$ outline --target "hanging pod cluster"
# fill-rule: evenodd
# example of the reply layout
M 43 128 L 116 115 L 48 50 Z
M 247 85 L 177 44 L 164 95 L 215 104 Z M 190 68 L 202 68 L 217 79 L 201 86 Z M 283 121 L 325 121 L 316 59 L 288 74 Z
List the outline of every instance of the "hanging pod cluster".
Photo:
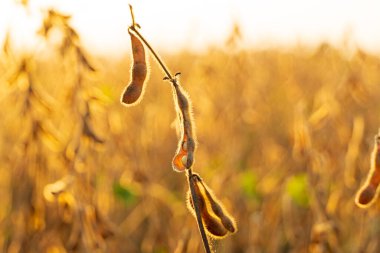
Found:
M 121 99 L 121 103 L 127 106 L 132 106 L 138 104 L 141 100 L 145 89 L 148 70 L 146 61 L 145 46 L 149 49 L 167 76 L 163 79 L 168 81 L 172 84 L 174 104 L 176 108 L 181 135 L 178 142 L 178 146 L 172 162 L 173 171 L 182 172 L 186 172 L 189 188 L 187 200 L 189 209 L 196 218 L 206 252 L 211 252 L 206 234 L 213 238 L 219 239 L 236 232 L 237 228 L 235 221 L 208 187 L 203 181 L 199 175 L 192 172 L 192 168 L 194 161 L 194 154 L 196 146 L 194 126 L 194 121 L 192 113 L 192 105 L 189 96 L 179 83 L 177 74 L 173 77 L 163 62 L 150 45 L 138 31 L 139 25 L 135 23 L 132 7 L 130 5 L 132 20 L 132 24 L 128 29 L 131 39 L 133 62 L 131 70 L 131 81 L 122 94 Z
M 172 162 L 173 169 L 178 172 L 182 172 L 190 168 L 193 164 L 194 159 L 195 143 L 193 135 L 193 125 L 191 109 L 191 103 L 189 97 L 180 85 L 176 78 L 165 78 L 166 80 L 170 80 L 173 85 L 173 94 L 181 128 L 181 138 L 179 141 L 177 150 Z M 129 34 L 131 39 L 132 53 L 132 58 L 133 62 L 131 70 L 131 81 L 125 89 L 121 97 L 121 103 L 127 106 L 133 106 L 139 103 L 143 98 L 148 71 L 144 46 L 140 39 L 135 34 L 136 30 L 133 25 L 129 29 Z

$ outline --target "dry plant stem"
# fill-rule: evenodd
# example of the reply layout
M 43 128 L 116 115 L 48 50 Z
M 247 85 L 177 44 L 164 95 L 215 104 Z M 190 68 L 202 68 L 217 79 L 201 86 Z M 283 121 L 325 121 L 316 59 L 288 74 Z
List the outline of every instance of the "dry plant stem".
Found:
M 132 21 L 132 26 L 134 27 L 136 25 L 133 11 L 133 8 L 131 4 L 129 4 L 130 10 Z
M 197 195 L 196 195 L 194 187 L 191 181 L 192 174 L 192 170 L 188 168 L 187 172 L 188 182 L 191 194 L 191 197 L 193 201 L 196 218 L 200 232 L 204 246 L 206 253 L 211 253 L 211 251 L 207 237 L 202 220 L 199 208 L 199 201 Z
M 171 74 L 170 73 L 168 69 L 155 51 L 145 39 L 137 30 L 135 27 L 137 26 L 135 25 L 134 27 L 133 25 L 128 29 L 131 29 L 143 42 L 148 48 L 162 68 L 166 75 L 174 86 L 178 85 L 177 84 L 175 80 Z
M 206 253 L 211 253 L 211 250 L 202 220 L 199 207 L 199 201 L 197 196 L 193 185 L 191 181 L 192 173 L 191 167 L 190 169 L 186 169 L 191 196 L 194 205 L 194 209 L 196 214 L 196 218 L 204 246 Z M 166 76 L 175 88 L 178 87 L 177 79 L 170 74 L 170 72 L 164 63 L 152 47 L 138 31 L 135 27 L 139 27 L 135 22 L 132 6 L 130 4 L 130 9 L 132 20 L 132 25 L 128 28 L 133 31 L 141 40 L 148 48 L 155 58 L 163 70 L 165 72 Z

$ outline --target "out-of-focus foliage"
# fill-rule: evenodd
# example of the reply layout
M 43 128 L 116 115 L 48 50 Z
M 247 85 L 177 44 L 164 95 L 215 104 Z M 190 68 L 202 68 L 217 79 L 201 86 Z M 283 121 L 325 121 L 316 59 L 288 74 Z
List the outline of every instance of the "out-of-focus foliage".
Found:
M 305 175 L 303 174 L 299 174 L 301 175 L 296 175 L 290 178 L 289 179 L 287 183 L 286 190 L 295 203 L 301 206 L 307 207 L 309 203 L 309 199 L 307 187 L 307 179 Z
M 162 80 L 162 74 L 153 63 L 144 99 L 138 107 L 125 108 L 119 102 L 120 95 L 129 78 L 130 56 L 120 61 L 88 55 L 81 46 L 79 36 L 69 27 L 69 17 L 50 12 L 63 38 L 62 44 L 58 47 L 47 40 L 43 51 L 31 57 L 12 52 L 12 42 L 8 40 L 0 59 L 0 139 L 0 193 L 1 249 L 7 252 L 201 252 L 200 238 L 192 215 L 188 212 L 185 202 L 186 181 L 183 176 L 171 170 L 171 160 L 176 149 L 177 137 L 173 122 L 175 116 L 170 85 Z M 182 52 L 172 55 L 163 55 L 168 66 L 182 72 L 181 81 L 192 99 L 196 124 L 198 147 L 194 166 L 236 219 L 240 231 L 221 242 L 215 241 L 214 248 L 221 252 L 380 252 L 378 204 L 364 211 L 354 205 L 354 195 L 369 169 L 369 158 L 374 135 L 379 127 L 380 97 L 380 58 L 360 50 L 350 55 L 327 44 L 315 48 L 296 47 L 286 50 L 224 50 L 211 48 L 205 53 Z M 41 34 L 48 37 L 49 22 L 45 21 Z

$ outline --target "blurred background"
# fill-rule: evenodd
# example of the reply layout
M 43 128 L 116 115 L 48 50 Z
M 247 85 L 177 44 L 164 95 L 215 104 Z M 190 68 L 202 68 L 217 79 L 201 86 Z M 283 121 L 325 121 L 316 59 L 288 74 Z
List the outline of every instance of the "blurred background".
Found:
M 141 1 L 130 1 L 134 7 L 136 20 L 141 26 L 141 32 L 159 53 L 173 73 L 181 71 L 180 81 L 192 100 L 198 143 L 194 170 L 198 173 L 235 218 L 239 229 L 237 233 L 222 240 L 211 240 L 215 252 L 380 252 L 378 237 L 380 233 L 379 204 L 360 210 L 354 203 L 355 195 L 368 174 L 374 134 L 378 133 L 380 104 L 380 32 L 377 28 L 380 18 L 376 12 L 380 6 L 376 1 L 258 1 Z M 0 246 L 3 252 L 45 252 L 49 253 L 78 252 L 204 252 L 195 219 L 186 208 L 187 177 L 172 170 L 171 163 L 178 141 L 176 115 L 169 83 L 162 81 L 164 74 L 150 56 L 150 74 L 144 98 L 138 106 L 126 108 L 119 103 L 120 96 L 130 77 L 131 47 L 127 29 L 131 22 L 128 1 L 93 1 L 1 0 L 0 5 L 0 162 Z

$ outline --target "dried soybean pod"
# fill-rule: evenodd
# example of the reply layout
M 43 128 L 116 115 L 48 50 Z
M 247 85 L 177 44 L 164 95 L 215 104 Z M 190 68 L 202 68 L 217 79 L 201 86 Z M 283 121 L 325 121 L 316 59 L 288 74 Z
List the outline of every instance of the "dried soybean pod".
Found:
M 367 178 L 366 182 L 358 192 L 355 201 L 359 207 L 366 208 L 373 204 L 377 197 L 378 193 L 378 187 L 380 183 L 380 133 L 375 136 L 375 142 L 371 157 L 371 168 Z
M 121 102 L 125 105 L 131 106 L 136 104 L 142 99 L 144 91 L 144 84 L 146 80 L 148 69 L 147 71 L 147 67 L 144 47 L 142 43 L 139 38 L 137 38 L 135 34 L 130 31 L 129 32 L 131 40 L 133 60 L 133 63 L 131 71 L 131 81 L 129 85 L 125 89 L 121 98 Z
M 209 213 L 206 206 L 205 200 L 202 196 L 198 187 L 197 195 L 199 202 L 199 206 L 201 214 L 201 218 L 206 230 L 208 235 L 214 238 L 221 238 L 226 236 L 228 232 L 221 222 L 220 222 L 219 218 Z M 190 211 L 194 216 L 196 216 L 195 214 L 193 201 L 192 201 L 190 192 L 189 190 L 187 200 L 188 200 L 187 204 Z
M 189 169 L 193 165 L 194 159 L 195 143 L 193 131 L 193 122 L 191 110 L 191 104 L 190 100 L 185 92 L 176 81 L 173 86 L 174 88 L 174 92 L 173 94 L 175 99 L 177 111 L 178 111 L 181 127 L 182 136 L 178 144 L 176 154 L 173 159 L 172 164 L 174 170 L 182 173 L 185 169 Z
M 208 213 L 205 214 L 207 215 L 203 215 L 202 218 L 205 225 L 206 231 L 207 231 L 209 236 L 218 239 L 220 239 L 226 236 L 227 236 L 228 232 L 226 228 L 223 225 L 218 218 Z
M 174 170 L 178 172 L 182 172 L 186 169 L 188 169 L 192 166 L 193 162 L 193 155 L 194 151 L 195 143 L 193 139 L 188 138 L 186 134 L 183 134 L 182 141 L 179 141 L 179 142 L 176 154 L 173 159 L 172 164 Z
M 172 165 L 173 169 L 174 170 L 178 172 L 183 172 L 187 168 L 186 166 L 188 162 L 188 153 L 185 151 L 181 149 L 178 151 L 177 152 L 172 161 Z
M 237 229 L 235 221 L 230 214 L 226 211 L 224 207 L 220 202 L 215 196 L 206 184 L 202 181 L 200 181 L 200 182 L 204 189 L 206 196 L 207 197 L 210 204 L 212 210 L 217 217 L 219 217 L 223 225 L 229 232 L 234 233 L 238 230 Z
M 191 109 L 192 108 L 190 98 L 178 83 L 174 86 L 177 103 L 177 106 L 182 118 L 181 120 L 182 120 L 183 133 L 186 138 L 187 139 L 183 138 L 182 148 L 189 152 L 194 152 L 195 148 L 194 136 L 193 129 L 193 124 L 194 126 Z
M 200 181 L 200 177 L 196 174 L 191 175 L 191 182 L 193 185 L 198 201 L 201 217 L 208 235 L 214 238 L 221 238 L 226 236 L 228 232 L 221 222 L 219 218 L 214 215 L 210 209 L 210 205 L 207 201 L 207 198 L 204 191 L 202 191 Z M 194 202 L 193 202 L 190 194 L 188 192 L 188 205 L 189 209 L 195 217 L 194 206 Z

